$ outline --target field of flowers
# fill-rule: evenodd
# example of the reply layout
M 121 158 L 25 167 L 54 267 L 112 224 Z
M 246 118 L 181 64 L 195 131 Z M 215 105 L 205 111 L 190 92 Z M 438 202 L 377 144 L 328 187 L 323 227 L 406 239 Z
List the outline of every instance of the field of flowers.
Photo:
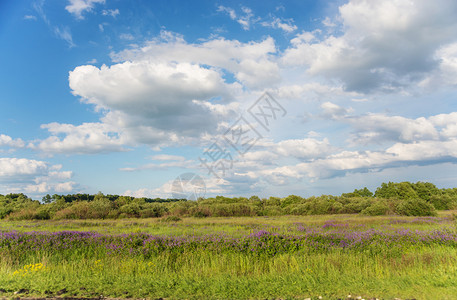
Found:
M 61 222 L 37 221 L 32 223 L 3 221 L 0 225 L 0 296 L 62 296 L 134 298 L 216 298 L 230 299 L 261 298 L 289 298 L 334 299 L 360 296 L 365 299 L 380 298 L 453 299 L 457 293 L 457 231 L 453 215 L 449 212 L 436 217 L 377 217 L 341 216 L 253 218 L 197 219 L 191 218 L 173 222 L 162 222 L 156 219 L 119 221 L 69 221 Z

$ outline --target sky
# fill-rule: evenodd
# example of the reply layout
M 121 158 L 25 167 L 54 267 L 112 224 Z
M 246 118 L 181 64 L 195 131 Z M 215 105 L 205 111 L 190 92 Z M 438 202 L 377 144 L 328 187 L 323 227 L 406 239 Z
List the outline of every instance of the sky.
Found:
M 0 5 L 0 194 L 23 193 L 35 199 L 50 194 L 97 193 L 170 198 L 178 192 L 189 196 L 198 187 L 200 196 L 272 196 L 338 194 L 365 187 L 373 191 L 383 182 L 420 181 L 432 182 L 440 188 L 457 187 L 457 2 L 453 0 L 354 0 L 344 1 L 292 0 L 288 1 L 66 0 L 43 0 L 23 1 L 1 0 Z

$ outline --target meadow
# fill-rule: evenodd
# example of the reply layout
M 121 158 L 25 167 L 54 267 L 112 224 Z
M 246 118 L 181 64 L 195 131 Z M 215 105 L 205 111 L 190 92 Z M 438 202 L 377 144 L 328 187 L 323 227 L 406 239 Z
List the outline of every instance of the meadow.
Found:
M 366 299 L 455 299 L 457 292 L 457 232 L 454 211 L 440 211 L 437 216 L 423 217 L 344 215 L 235 217 L 201 218 L 188 217 L 175 219 L 171 217 L 109 220 L 42 220 L 24 221 L 0 220 L 0 297 L 79 297 L 199 299 L 341 299 L 355 298 Z

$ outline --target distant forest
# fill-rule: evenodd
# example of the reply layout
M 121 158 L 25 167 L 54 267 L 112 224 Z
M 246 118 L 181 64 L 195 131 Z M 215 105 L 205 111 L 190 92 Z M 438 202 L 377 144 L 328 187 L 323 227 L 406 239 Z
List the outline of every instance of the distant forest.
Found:
M 381 184 L 374 193 L 365 187 L 339 196 L 328 195 L 314 196 L 308 198 L 292 195 L 282 198 L 277 197 L 261 198 L 257 196 L 232 198 L 221 196 L 206 198 L 201 198 L 195 201 L 191 201 L 184 199 L 138 198 L 126 196 L 97 194 L 47 195 L 40 201 L 34 200 L 23 194 L 14 194 L 0 195 L 0 219 L 16 220 L 77 219 L 107 219 L 130 218 L 162 218 L 166 220 L 180 220 L 180 217 L 202 217 L 263 216 L 295 215 L 347 214 L 380 215 L 435 216 L 437 210 L 446 210 L 457 209 L 457 188 L 439 189 L 434 184 L 426 182 L 419 182 L 415 183 L 405 182 L 398 183 L 390 182 Z

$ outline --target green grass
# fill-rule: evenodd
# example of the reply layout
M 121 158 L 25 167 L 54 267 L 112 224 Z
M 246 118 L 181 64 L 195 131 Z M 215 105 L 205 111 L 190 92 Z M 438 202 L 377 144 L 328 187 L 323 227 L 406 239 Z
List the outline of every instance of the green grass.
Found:
M 0 297 L 13 297 L 15 291 L 23 290 L 22 296 L 67 296 L 133 298 L 210 299 L 296 299 L 313 298 L 334 299 L 361 296 L 366 299 L 377 297 L 381 299 L 457 299 L 457 247 L 439 246 L 410 247 L 403 253 L 390 253 L 388 248 L 377 254 L 336 249 L 325 253 L 307 253 L 303 252 L 287 253 L 274 256 L 256 256 L 240 253 L 195 251 L 182 253 L 161 253 L 146 260 L 139 257 L 113 257 L 101 253 L 90 256 L 83 253 L 73 253 L 70 257 L 51 252 L 37 253 L 31 252 L 20 262 L 5 254 L 0 256 L 0 289 L 5 290 Z M 385 230 L 404 228 L 415 230 L 455 229 L 454 221 L 449 217 L 452 212 L 446 212 L 431 221 L 409 217 L 372 217 L 349 215 L 327 216 L 289 216 L 275 217 L 211 218 L 203 219 L 187 218 L 175 223 L 166 223 L 156 219 L 127 220 L 43 221 L 28 222 L 12 221 L 0 221 L 0 231 L 57 231 L 68 230 L 91 231 L 114 234 L 120 233 L 143 232 L 160 235 L 200 235 L 222 231 L 233 236 L 239 236 L 267 227 L 275 232 L 297 234 L 297 222 L 306 226 L 321 227 L 330 221 L 336 224 L 347 224 L 348 230 L 357 230 L 360 226 Z M 43 268 L 28 266 L 42 263 Z

